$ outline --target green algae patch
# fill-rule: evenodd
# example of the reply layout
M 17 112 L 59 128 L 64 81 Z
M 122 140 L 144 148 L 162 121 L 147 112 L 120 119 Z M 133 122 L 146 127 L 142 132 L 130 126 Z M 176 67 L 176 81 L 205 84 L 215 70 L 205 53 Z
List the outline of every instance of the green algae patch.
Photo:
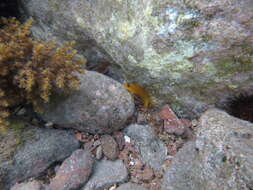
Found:
M 21 121 L 15 120 L 10 120 L 10 124 L 5 134 L 0 134 L 1 139 L 0 140 L 0 163 L 12 159 L 13 155 L 16 150 L 17 147 L 21 144 L 22 140 L 22 132 L 24 128 L 25 130 L 25 123 Z
M 0 138 L 1 138 L 0 143 L 0 164 L 5 161 L 11 160 L 16 149 L 19 144 L 20 140 L 21 139 L 16 137 L 14 132 L 9 130 L 8 133 L 9 134 L 2 135 L 1 133 Z
M 181 74 L 186 72 L 190 72 L 194 70 L 194 65 L 187 59 L 195 54 L 196 48 L 194 45 L 194 42 L 190 41 L 178 41 L 177 43 L 174 51 L 168 52 L 162 55 L 157 53 L 152 47 L 145 49 L 144 58 L 144 60 L 139 63 L 136 64 L 139 66 L 145 68 L 154 76 L 160 76 L 161 73 L 170 75 L 172 79 L 177 79 L 181 78 Z M 128 61 L 133 61 L 133 56 L 128 56 L 128 58 L 132 58 Z
M 10 124 L 5 134 L 0 134 L 0 164 L 6 161 L 11 161 L 13 157 L 13 156 L 17 149 L 18 148 L 24 145 L 25 142 L 29 139 L 35 138 L 34 137 L 34 131 L 30 129 L 28 130 L 27 131 L 28 126 L 26 122 L 21 120 L 15 119 L 11 119 L 10 122 Z
M 232 58 L 225 59 L 220 61 L 215 64 L 216 67 L 218 72 L 217 71 L 217 76 L 221 77 L 225 77 L 230 76 L 235 74 L 240 73 L 251 71 L 253 70 L 253 63 L 252 65 L 253 60 L 253 56 L 247 59 L 240 58 L 236 58 L 236 59 L 232 57 Z
M 123 40 L 126 40 L 134 36 L 134 35 L 136 31 L 136 27 L 135 23 L 127 22 L 122 22 L 124 23 L 119 23 L 118 28 L 118 37 Z
M 27 126 L 26 122 L 25 122 L 21 120 L 16 119 L 12 119 L 10 122 L 10 124 L 9 128 L 15 131 L 16 132 L 20 132 L 27 127 Z

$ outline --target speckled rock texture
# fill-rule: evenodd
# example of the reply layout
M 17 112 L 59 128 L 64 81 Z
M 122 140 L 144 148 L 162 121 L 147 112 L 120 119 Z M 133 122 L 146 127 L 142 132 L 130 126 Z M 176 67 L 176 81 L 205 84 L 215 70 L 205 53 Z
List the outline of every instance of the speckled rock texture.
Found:
M 129 126 L 124 130 L 125 134 L 130 137 L 131 141 L 131 143 L 132 141 L 139 152 L 141 156 L 141 160 L 146 164 L 147 164 L 153 169 L 158 171 L 162 169 L 162 165 L 166 158 L 167 154 L 167 149 L 165 144 L 160 140 L 158 138 L 155 134 L 153 129 L 148 125 L 143 125 L 133 124 Z
M 226 190 L 246 190 L 253 189 L 253 143 L 252 139 L 253 135 L 253 124 L 233 117 L 222 111 L 215 109 L 210 109 L 201 116 L 199 123 L 196 142 L 190 142 L 184 146 L 176 155 L 170 168 L 168 168 L 163 180 L 162 190 L 213 190 L 221 189 Z
M 108 188 L 115 184 L 120 183 L 127 181 L 128 177 L 128 173 L 127 169 L 121 160 L 111 161 L 106 160 L 102 160 L 97 162 L 96 161 L 93 172 L 89 180 L 81 190 L 99 190 Z
M 126 183 L 121 185 L 115 190 L 148 190 L 140 185 L 132 183 Z
M 196 0 L 192 1 L 176 0 L 147 0 L 143 1 L 137 0 L 128 1 L 118 0 L 99 0 L 94 1 L 82 0 L 20 0 L 21 8 L 25 15 L 34 19 L 36 23 L 33 28 L 33 35 L 37 38 L 48 40 L 56 40 L 61 43 L 70 40 L 76 40 L 80 50 L 97 50 L 94 52 L 106 52 L 122 69 L 127 81 L 137 83 L 147 88 L 152 95 L 156 104 L 169 102 L 178 113 L 185 113 L 189 116 L 199 115 L 202 111 L 215 104 L 223 102 L 224 98 L 243 91 L 252 92 L 253 82 L 253 66 L 252 62 L 253 50 L 253 5 L 252 0 Z
M 54 190 L 77 190 L 81 187 L 87 182 L 92 171 L 94 161 L 90 153 L 90 152 L 80 149 L 79 149 L 74 152 L 73 152 L 71 156 L 65 160 L 64 161 L 57 172 L 55 177 L 51 180 L 49 187 Z
M 81 84 L 80 89 L 67 96 L 54 98 L 50 104 L 46 106 L 46 108 L 42 116 L 44 120 L 55 123 L 60 127 L 71 128 L 95 134 L 98 133 L 110 133 L 123 128 L 126 121 L 134 113 L 134 105 L 132 97 L 129 93 L 121 84 L 106 76 L 96 72 L 90 71 L 86 71 L 84 75 L 79 76 Z
M 118 144 L 117 143 L 113 137 L 109 135 L 104 135 L 100 138 L 101 144 L 101 145 L 103 153 L 107 158 L 111 160 L 115 160 L 118 156 L 119 152 Z
M 26 179 L 30 177 L 35 177 L 42 173 L 46 169 L 55 162 L 64 160 L 67 157 L 75 150 L 79 148 L 79 142 L 75 138 L 74 133 L 67 131 L 51 129 L 43 129 L 33 127 L 35 128 L 29 128 L 10 130 L 5 136 L 1 135 L 0 142 L 1 151 L 0 158 L 0 190 L 9 190 L 10 186 L 18 182 L 21 182 Z
M 31 182 L 16 184 L 9 190 L 50 190 L 49 187 L 46 186 L 37 181 L 31 181 Z

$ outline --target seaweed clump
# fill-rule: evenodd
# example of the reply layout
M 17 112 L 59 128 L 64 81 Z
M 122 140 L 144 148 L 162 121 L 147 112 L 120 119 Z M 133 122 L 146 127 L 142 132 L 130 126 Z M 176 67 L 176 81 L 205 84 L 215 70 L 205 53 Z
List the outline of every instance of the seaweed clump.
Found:
M 74 45 L 74 42 L 70 42 L 59 48 L 55 42 L 44 43 L 40 41 L 32 39 L 30 36 L 31 33 L 30 28 L 32 24 L 31 20 L 21 24 L 16 18 L 1 18 L 0 21 L 0 129 L 4 129 L 8 124 L 7 118 L 9 117 L 12 112 L 12 107 L 24 103 L 33 105 L 34 109 L 41 112 L 43 103 L 48 102 L 51 95 L 59 89 L 64 92 L 66 92 L 71 89 L 79 89 L 80 83 L 76 74 L 84 72 L 83 65 L 85 64 L 85 60 L 76 57 L 77 51 L 73 49 Z

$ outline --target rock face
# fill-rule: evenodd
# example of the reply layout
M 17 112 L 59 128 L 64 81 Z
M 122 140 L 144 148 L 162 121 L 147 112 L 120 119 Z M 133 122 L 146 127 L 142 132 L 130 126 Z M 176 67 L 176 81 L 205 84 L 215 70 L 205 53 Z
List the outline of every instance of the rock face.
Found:
M 81 149 L 77 149 L 68 159 L 65 160 L 57 172 L 55 177 L 54 177 L 50 183 L 50 188 L 54 190 L 67 190 L 71 189 L 75 190 L 79 188 L 87 182 L 92 171 L 93 163 L 94 161 L 90 153 Z
M 253 5 L 252 0 L 233 0 L 229 1 L 223 0 L 197 0 L 193 1 L 173 0 L 148 0 L 144 1 L 134 0 L 130 1 L 116 0 L 89 1 L 85 0 L 20 0 L 21 8 L 27 17 L 32 17 L 36 22 L 33 28 L 33 33 L 35 37 L 46 40 L 51 39 L 56 40 L 60 43 L 69 40 L 76 40 L 79 49 L 88 54 L 92 51 L 99 55 L 103 52 L 107 53 L 114 61 L 120 65 L 128 80 L 139 84 L 147 88 L 156 99 L 158 103 L 163 102 L 170 102 L 173 106 L 173 111 L 182 108 L 189 115 L 201 113 L 207 107 L 221 101 L 223 97 L 232 95 L 243 90 L 247 92 L 253 87 L 252 77 L 253 69 L 252 59 L 253 39 L 252 33 L 253 21 Z
M 121 160 L 111 161 L 104 160 L 100 161 L 95 164 L 93 172 L 89 180 L 82 189 L 83 190 L 98 190 L 107 188 L 115 184 L 125 182 L 128 178 L 128 172 L 125 166 Z
M 146 125 L 141 125 L 133 124 L 129 126 L 123 131 L 127 134 L 126 135 L 130 137 L 131 141 L 133 141 L 141 156 L 142 161 L 147 164 L 152 168 L 155 170 L 160 170 L 162 165 L 166 158 L 167 154 L 167 149 L 164 143 L 158 139 L 155 135 L 153 130 L 150 126 Z
M 222 189 L 226 190 L 251 189 L 253 188 L 253 143 L 252 139 L 253 133 L 253 124 L 233 117 L 222 111 L 215 109 L 211 109 L 202 115 L 197 133 L 197 137 L 196 142 L 192 142 L 185 145 L 177 154 L 173 161 L 171 166 L 167 171 L 164 177 L 162 190 L 181 190 L 185 189 L 192 190 L 213 190 Z
M 57 124 L 61 127 L 72 128 L 82 131 L 93 133 L 110 133 L 118 130 L 124 127 L 124 125 L 128 118 L 133 114 L 134 110 L 134 104 L 131 96 L 123 86 L 119 83 L 99 73 L 91 71 L 87 71 L 84 75 L 80 75 L 81 86 L 79 90 L 74 92 L 70 96 L 62 97 L 57 97 L 47 107 L 42 117 L 46 120 Z
M 52 164 L 57 161 L 62 161 L 67 157 L 75 150 L 79 147 L 79 144 L 72 132 L 51 129 L 29 128 L 22 130 L 10 130 L 6 136 L 1 136 L 0 141 L 1 152 L 0 157 L 0 190 L 8 190 L 10 186 L 17 182 L 24 180 L 30 177 L 35 177 L 42 173 L 46 169 Z
M 131 183 L 125 183 L 127 184 L 123 184 L 119 186 L 116 190 L 148 190 L 140 185 Z

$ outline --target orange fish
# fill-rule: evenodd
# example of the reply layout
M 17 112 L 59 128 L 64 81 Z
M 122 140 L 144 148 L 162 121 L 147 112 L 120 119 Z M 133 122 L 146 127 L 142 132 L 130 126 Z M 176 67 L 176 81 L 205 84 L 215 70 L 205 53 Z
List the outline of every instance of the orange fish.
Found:
M 147 91 L 139 85 L 135 84 L 132 84 L 126 83 L 124 86 L 127 90 L 133 94 L 134 94 L 140 97 L 142 100 L 144 104 L 144 107 L 147 108 L 151 106 L 151 99 Z

